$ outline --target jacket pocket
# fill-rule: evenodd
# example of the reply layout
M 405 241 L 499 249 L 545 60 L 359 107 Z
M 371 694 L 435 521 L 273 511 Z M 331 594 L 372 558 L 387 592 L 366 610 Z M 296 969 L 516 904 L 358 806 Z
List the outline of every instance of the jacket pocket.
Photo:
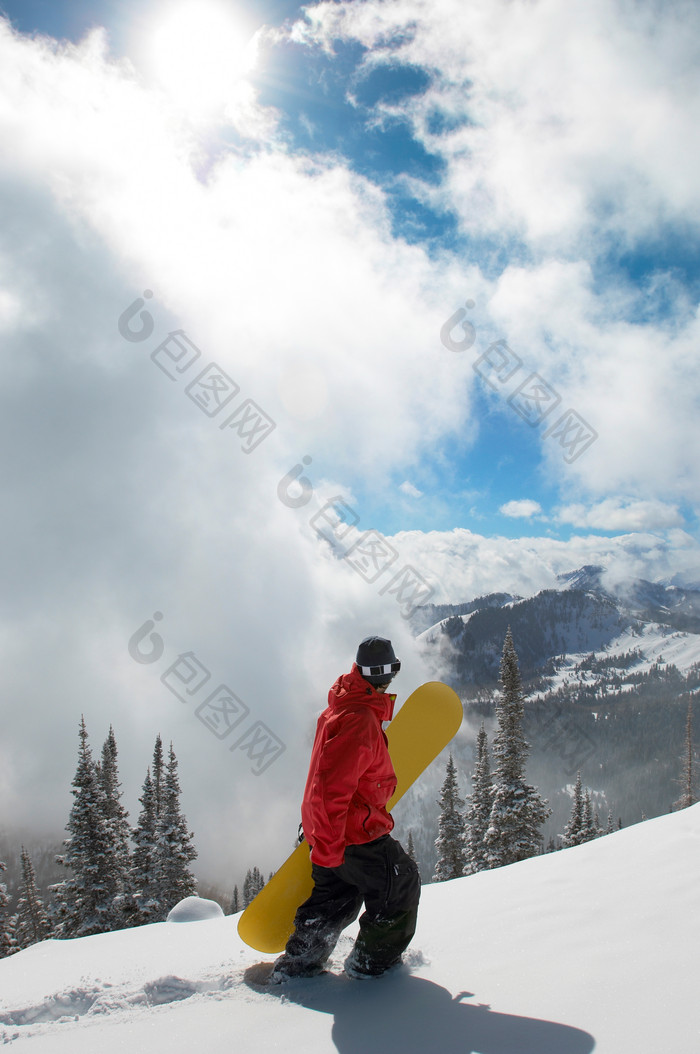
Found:
M 369 779 L 365 777 L 359 780 L 357 791 L 357 796 L 364 801 L 376 807 L 383 808 L 392 796 L 396 787 L 396 777 L 392 775 L 377 779 Z

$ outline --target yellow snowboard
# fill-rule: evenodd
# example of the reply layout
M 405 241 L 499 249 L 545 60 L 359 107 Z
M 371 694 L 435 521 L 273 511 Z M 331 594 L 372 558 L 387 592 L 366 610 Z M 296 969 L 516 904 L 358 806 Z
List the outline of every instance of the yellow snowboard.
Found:
M 441 682 L 427 682 L 410 695 L 386 729 L 390 754 L 397 778 L 397 787 L 387 806 L 390 810 L 427 767 L 450 742 L 460 727 L 463 714 L 461 701 L 453 690 Z M 274 953 L 282 951 L 294 928 L 294 918 L 297 909 L 309 896 L 313 887 L 309 847 L 305 840 L 293 852 L 243 912 L 238 923 L 238 933 L 244 942 L 261 952 Z

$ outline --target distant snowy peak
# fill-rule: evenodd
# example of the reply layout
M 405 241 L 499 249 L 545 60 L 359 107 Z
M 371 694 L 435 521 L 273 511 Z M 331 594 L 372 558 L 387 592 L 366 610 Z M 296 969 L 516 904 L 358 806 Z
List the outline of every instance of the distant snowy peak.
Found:
M 618 599 L 642 617 L 647 616 L 667 615 L 671 617 L 674 625 L 696 632 L 700 632 L 700 591 L 689 588 L 683 588 L 654 583 L 639 579 L 618 587 Z M 687 625 L 679 626 L 679 620 L 687 619 Z
M 502 642 L 510 625 L 525 682 L 592 653 L 609 659 L 616 653 L 639 652 L 638 661 L 645 665 L 660 661 L 660 655 L 684 672 L 700 661 L 700 591 L 637 579 L 611 585 L 604 567 L 588 565 L 559 577 L 560 588 L 546 589 L 527 599 L 505 593 L 491 594 L 462 605 L 445 605 L 422 609 L 424 629 L 418 634 L 427 655 L 459 685 L 492 685 L 497 678 Z M 675 638 L 671 648 L 669 638 Z
M 613 580 L 604 567 L 593 565 L 587 565 L 579 569 L 557 577 L 564 589 L 582 590 L 613 600 L 619 608 L 644 622 L 655 621 L 694 633 L 700 633 L 700 588 L 650 581 L 642 579 Z
M 602 576 L 606 573 L 606 568 L 600 565 L 584 565 L 583 567 L 557 576 L 557 581 L 562 582 L 562 588 L 572 589 L 604 591 L 601 581 Z
M 474 612 L 486 608 L 501 608 L 506 607 L 522 600 L 521 596 L 508 593 L 494 593 L 478 597 L 471 601 L 456 605 L 448 604 L 435 605 L 431 604 L 418 608 L 411 618 L 411 623 L 414 633 L 418 635 L 450 618 L 468 616 Z

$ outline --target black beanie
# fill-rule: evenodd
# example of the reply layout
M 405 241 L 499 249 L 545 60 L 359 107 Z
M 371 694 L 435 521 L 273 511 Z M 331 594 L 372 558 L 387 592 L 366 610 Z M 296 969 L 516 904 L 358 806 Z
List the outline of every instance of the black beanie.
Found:
M 389 684 L 402 665 L 396 656 L 390 640 L 380 637 L 372 636 L 364 639 L 360 644 L 357 651 L 356 663 L 362 676 L 375 687 Z

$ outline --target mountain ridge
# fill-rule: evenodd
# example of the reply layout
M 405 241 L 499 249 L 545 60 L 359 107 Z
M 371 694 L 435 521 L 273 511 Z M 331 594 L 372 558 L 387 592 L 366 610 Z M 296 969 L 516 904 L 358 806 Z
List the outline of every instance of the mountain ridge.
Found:
M 458 690 L 496 686 L 502 646 L 506 631 L 511 626 L 524 684 L 552 674 L 557 667 L 571 664 L 571 657 L 594 654 L 601 658 L 630 652 L 630 641 L 638 639 L 639 667 L 658 661 L 658 641 L 673 635 L 687 643 L 680 669 L 685 673 L 700 661 L 700 590 L 637 579 L 608 584 L 606 568 L 594 564 L 557 576 L 561 587 L 544 589 L 527 598 L 504 592 L 485 595 L 463 604 L 426 607 L 414 622 L 414 631 L 428 660 L 443 671 Z M 424 624 L 437 615 L 431 625 Z

